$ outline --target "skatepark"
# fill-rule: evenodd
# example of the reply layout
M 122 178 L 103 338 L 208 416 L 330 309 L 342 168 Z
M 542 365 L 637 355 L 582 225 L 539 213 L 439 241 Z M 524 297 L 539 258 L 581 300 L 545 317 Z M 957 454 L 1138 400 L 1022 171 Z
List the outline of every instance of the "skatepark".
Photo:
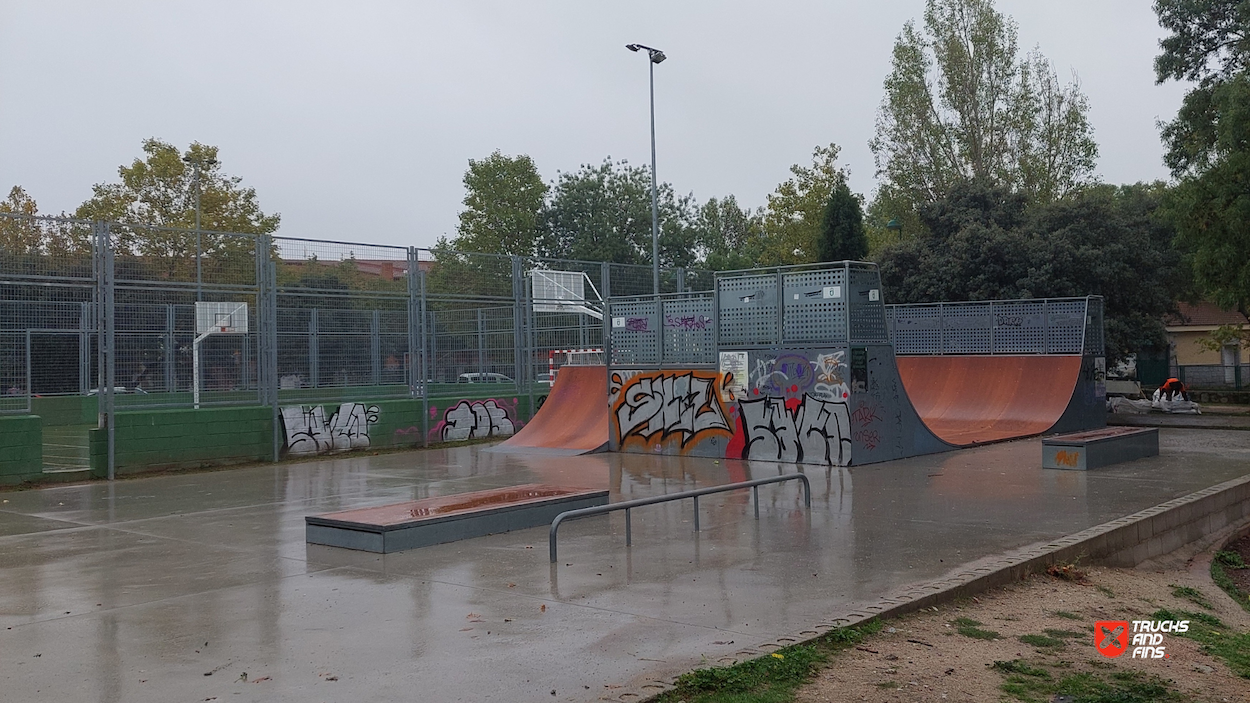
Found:
M 346 450 L 284 463 L 0 493 L 0 614 L 5 650 L 27 654 L 0 662 L 5 690 L 19 700 L 308 700 L 312 699 L 523 700 L 641 700 L 691 668 L 757 656 L 828 630 L 1010 574 L 1068 549 L 1120 561 L 1144 558 L 1180 533 L 1241 520 L 1250 454 L 1243 432 L 1190 429 L 1160 430 L 1158 454 L 1087 471 L 1042 469 L 1042 436 L 1102 427 L 1100 309 L 1096 298 L 887 307 L 870 265 L 844 264 L 720 275 L 714 291 L 606 300 L 607 365 L 562 367 L 537 414 L 504 442 L 380 454 Z M 812 487 L 810 508 L 793 482 L 760 487 L 758 508 L 745 490 L 633 509 L 630 536 L 622 513 L 574 521 L 561 528 L 559 560 L 548 562 L 545 525 L 386 553 L 313 544 L 309 526 L 316 517 L 534 485 L 607 492 L 608 504 L 789 474 L 802 471 Z M 1166 514 L 1171 527 L 1138 528 Z

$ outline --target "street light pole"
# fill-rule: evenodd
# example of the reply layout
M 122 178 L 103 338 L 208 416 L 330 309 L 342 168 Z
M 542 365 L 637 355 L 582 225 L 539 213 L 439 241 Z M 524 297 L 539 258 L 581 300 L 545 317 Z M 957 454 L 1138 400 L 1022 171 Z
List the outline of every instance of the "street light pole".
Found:
M 197 302 L 202 299 L 202 269 L 201 222 L 201 187 L 200 183 L 201 169 L 204 164 L 211 166 L 218 162 L 214 159 L 208 159 L 207 161 L 193 160 L 188 156 L 184 156 L 182 160 L 193 167 L 193 184 L 195 195 L 195 227 L 197 252 L 196 250 Z
M 659 296 L 660 290 L 658 236 L 658 204 L 657 191 L 656 158 L 654 80 L 654 66 L 667 58 L 662 51 L 639 44 L 630 44 L 625 47 L 634 52 L 645 49 L 648 53 L 649 61 L 651 149 L 651 188 L 653 263 L 653 293 Z

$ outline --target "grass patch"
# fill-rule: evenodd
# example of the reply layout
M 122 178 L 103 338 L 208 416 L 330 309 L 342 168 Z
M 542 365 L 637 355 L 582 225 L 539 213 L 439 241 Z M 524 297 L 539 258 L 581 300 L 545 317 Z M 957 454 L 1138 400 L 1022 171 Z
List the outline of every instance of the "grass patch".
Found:
M 1250 568 L 1250 565 L 1247 565 L 1240 554 L 1236 552 L 1228 550 L 1216 552 L 1214 561 L 1226 567 L 1234 569 L 1241 569 Z
M 1000 639 L 1001 635 L 995 631 L 981 628 L 982 623 L 967 617 L 958 617 L 950 623 L 955 626 L 958 634 L 975 639 L 988 640 Z
M 897 689 L 901 687 L 900 683 L 893 681 L 887 681 L 875 684 L 877 688 L 886 689 Z
M 1164 679 L 1135 672 L 1118 672 L 1105 676 L 1095 672 L 1083 672 L 1067 675 L 1057 679 L 1045 670 L 1018 659 L 1010 661 L 997 661 L 990 666 L 1005 677 L 1001 690 L 1014 698 L 1031 703 L 1055 700 L 1059 696 L 1082 703 L 1139 703 L 1185 700 L 1180 694 L 1169 689 L 1168 682 Z
M 1066 611 L 1055 611 L 1053 614 L 1054 616 L 1066 619 L 1077 621 L 1081 621 L 1085 620 L 1085 618 L 1077 614 Z
M 1105 586 L 1101 585 L 1097 585 L 1096 588 L 1099 592 L 1110 598 L 1115 598 L 1115 593 L 1109 588 Z
M 827 661 L 831 654 L 859 643 L 867 636 L 880 631 L 882 625 L 876 621 L 851 628 L 838 628 L 807 644 L 789 646 L 769 655 L 730 666 L 700 669 L 686 673 L 677 679 L 675 688 L 662 694 L 654 700 L 659 703 L 784 703 L 791 700 L 799 687 L 811 680 L 818 668 Z
M 1191 587 L 1171 585 L 1173 596 L 1187 600 L 1207 610 L 1214 610 L 1213 606 L 1200 591 Z
M 1250 612 L 1250 595 L 1238 587 L 1229 575 L 1227 571 L 1248 568 L 1239 553 L 1229 551 L 1219 551 L 1211 563 L 1210 572 L 1213 581 L 1220 589 L 1224 591 L 1245 609 Z
M 1235 633 L 1219 619 L 1209 614 L 1162 609 L 1155 612 L 1151 617 L 1158 620 L 1190 620 L 1188 632 L 1173 635 L 1190 639 L 1202 644 L 1202 652 L 1222 659 L 1234 673 L 1243 678 L 1250 679 L 1250 633 Z

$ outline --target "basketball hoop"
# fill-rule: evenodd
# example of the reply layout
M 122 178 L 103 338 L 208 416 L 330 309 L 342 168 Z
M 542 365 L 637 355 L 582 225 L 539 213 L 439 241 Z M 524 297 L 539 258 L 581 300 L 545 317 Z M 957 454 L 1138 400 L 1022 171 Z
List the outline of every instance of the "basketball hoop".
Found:
M 214 334 L 246 334 L 248 330 L 248 308 L 246 303 L 232 302 L 200 301 L 196 304 L 196 336 L 193 342 L 193 407 L 198 409 L 200 402 L 200 346 L 203 341 Z

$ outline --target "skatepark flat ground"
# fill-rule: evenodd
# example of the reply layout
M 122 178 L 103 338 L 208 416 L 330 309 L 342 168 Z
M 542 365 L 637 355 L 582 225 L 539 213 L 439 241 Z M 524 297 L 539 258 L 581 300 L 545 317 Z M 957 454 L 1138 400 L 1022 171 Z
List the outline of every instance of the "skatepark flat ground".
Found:
M 526 483 L 609 487 L 616 501 L 795 471 L 796 465 L 624 454 L 559 457 L 502 455 L 477 446 L 368 456 L 350 455 L 297 463 L 0 493 L 0 692 L 14 701 L 586 701 L 613 694 L 611 687 L 675 673 L 818 623 L 900 587 L 934 579 L 977 559 L 1087 528 L 1250 472 L 1250 432 L 1163 429 L 1160 456 L 1087 472 L 1042 470 L 1039 439 L 1031 439 L 848 469 L 804 466 L 813 484 L 812 508 L 806 511 L 795 482 L 761 488 L 761 521 L 753 520 L 749 491 L 705 497 L 702 501 L 702 533 L 694 534 L 690 501 L 635 510 L 633 548 L 625 548 L 622 513 L 576 521 L 561 527 L 560 563 L 548 565 L 545 527 L 384 555 L 305 544 L 306 515 Z

